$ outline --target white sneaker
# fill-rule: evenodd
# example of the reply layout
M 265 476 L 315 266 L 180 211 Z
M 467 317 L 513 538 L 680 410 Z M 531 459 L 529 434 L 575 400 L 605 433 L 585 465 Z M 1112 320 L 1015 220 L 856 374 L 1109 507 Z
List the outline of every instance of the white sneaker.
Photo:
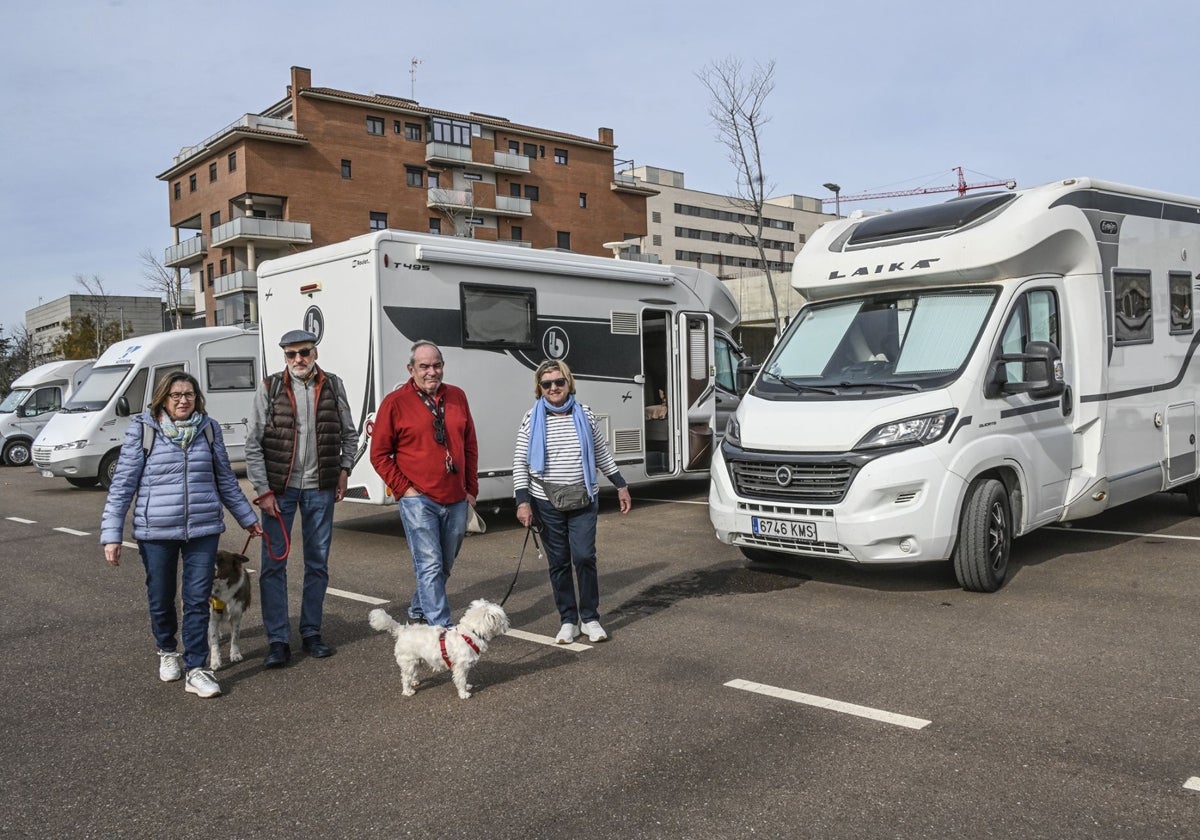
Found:
M 567 623 L 563 623 L 555 639 L 555 644 L 571 644 L 579 635 L 579 630 L 575 624 Z
M 191 668 L 187 674 L 185 688 L 187 692 L 196 694 L 202 698 L 218 697 L 221 693 L 220 685 L 215 681 L 212 670 L 198 668 Z
M 604 629 L 597 620 L 591 620 L 583 623 L 581 628 L 583 633 L 587 635 L 590 642 L 595 643 L 606 641 L 608 637 Z
M 181 657 L 180 653 L 157 650 L 160 659 L 159 672 L 159 679 L 164 682 L 171 682 L 179 680 L 182 676 Z

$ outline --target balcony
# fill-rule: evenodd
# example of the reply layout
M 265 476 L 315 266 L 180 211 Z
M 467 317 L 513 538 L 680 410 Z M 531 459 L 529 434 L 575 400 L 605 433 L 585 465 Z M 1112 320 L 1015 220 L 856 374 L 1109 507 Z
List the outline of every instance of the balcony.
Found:
M 310 223 L 242 216 L 234 219 L 214 229 L 211 234 L 213 247 L 243 245 L 250 241 L 301 244 L 312 244 Z
M 532 243 L 526 240 L 498 239 L 497 243 L 513 247 L 528 248 L 532 248 Z
M 183 267 L 201 261 L 207 253 L 207 246 L 206 237 L 201 234 L 197 235 L 167 248 L 164 255 L 163 266 L 170 268 Z
M 226 136 L 240 130 L 268 131 L 292 136 L 303 142 L 298 133 L 293 122 L 289 120 L 269 118 L 254 114 L 245 114 L 242 118 L 228 125 L 196 145 L 183 148 L 174 158 L 174 165 L 177 166 L 190 158 L 205 153 Z
M 495 207 L 482 205 L 476 202 L 480 200 L 471 190 L 428 189 L 427 206 L 431 208 L 467 211 L 480 215 L 497 216 L 527 217 L 532 216 L 531 203 L 529 199 L 507 196 L 495 196 Z M 482 200 L 490 200 L 485 195 Z
M 459 165 L 473 163 L 471 147 L 441 142 L 428 142 L 426 150 L 426 162 Z
M 214 279 L 213 293 L 214 299 L 227 295 L 240 292 L 253 291 L 257 290 L 257 275 L 255 271 L 245 270 L 240 270 L 232 273 L 219 276 Z
M 449 209 L 478 210 L 474 205 L 474 196 L 471 191 L 463 190 L 455 190 L 440 188 L 432 188 L 428 190 L 427 203 L 428 207 Z
M 652 196 L 657 195 L 661 192 L 634 176 L 623 172 L 614 174 L 610 187 L 611 191 L 644 196 Z
M 494 165 L 496 169 L 506 171 L 524 173 L 530 172 L 530 158 L 524 155 L 498 151 L 494 153 Z
M 496 195 L 496 211 L 498 215 L 513 216 L 532 216 L 531 199 L 510 196 Z

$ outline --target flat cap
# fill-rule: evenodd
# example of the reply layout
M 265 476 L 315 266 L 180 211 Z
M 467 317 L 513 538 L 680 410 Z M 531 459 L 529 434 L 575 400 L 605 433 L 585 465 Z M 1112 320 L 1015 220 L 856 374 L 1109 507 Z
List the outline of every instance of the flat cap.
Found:
M 296 329 L 286 332 L 281 338 L 279 344 L 282 347 L 295 344 L 310 343 L 316 344 L 317 340 L 317 336 L 309 331 L 301 329 Z

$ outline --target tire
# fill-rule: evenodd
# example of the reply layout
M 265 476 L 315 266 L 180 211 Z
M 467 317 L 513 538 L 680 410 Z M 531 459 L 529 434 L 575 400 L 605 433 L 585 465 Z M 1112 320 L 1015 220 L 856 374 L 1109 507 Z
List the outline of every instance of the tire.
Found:
M 119 456 L 119 449 L 109 453 L 103 457 L 100 463 L 97 478 L 101 486 L 106 490 L 110 488 L 114 479 L 117 463 Z
M 81 488 L 88 488 L 95 487 L 98 483 L 98 479 L 94 478 L 88 478 L 66 477 L 67 482 L 73 486 Z
M 957 544 L 953 556 L 953 563 L 957 580 L 964 590 L 979 592 L 994 592 L 1002 586 L 1007 575 L 1012 537 L 1012 519 L 1007 490 L 1001 481 L 994 479 L 979 479 L 971 485 L 963 508 Z
M 745 559 L 752 562 L 763 563 L 777 563 L 789 556 L 784 553 L 771 551 L 766 549 L 744 546 L 739 546 L 739 550 Z
M 32 459 L 31 454 L 31 446 L 29 442 L 21 439 L 17 439 L 10 442 L 4 447 L 2 457 L 3 462 L 11 466 L 26 466 L 30 464 Z

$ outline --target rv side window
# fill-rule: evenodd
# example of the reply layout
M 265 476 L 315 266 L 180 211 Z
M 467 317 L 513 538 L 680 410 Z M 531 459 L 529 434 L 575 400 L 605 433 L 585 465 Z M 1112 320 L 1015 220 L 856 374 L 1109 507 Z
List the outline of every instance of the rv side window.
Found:
M 531 349 L 537 346 L 534 339 L 534 327 L 536 323 L 536 291 L 532 289 L 462 284 L 460 288 L 464 347 L 486 347 Z
M 251 390 L 257 387 L 253 359 L 209 359 L 206 364 L 207 391 Z
M 714 341 L 716 368 L 716 381 L 718 386 L 730 392 L 736 392 L 736 370 L 738 358 L 733 346 L 721 336 L 715 336 Z
M 122 395 L 127 399 L 131 412 L 137 412 L 148 406 L 149 401 L 146 391 L 146 386 L 148 375 L 147 369 L 143 368 L 138 371 L 130 385 L 126 389 Z
M 1119 345 L 1141 343 L 1153 342 L 1153 323 L 1151 303 L 1151 274 L 1147 271 L 1113 270 L 1114 322 L 1114 344 Z
M 150 392 L 152 397 L 154 391 L 164 378 L 174 373 L 185 371 L 185 367 L 181 362 L 154 368 L 153 387 Z
M 1191 334 L 1193 330 L 1191 274 L 1187 272 L 1169 272 L 1170 301 L 1170 334 Z
M 33 416 L 59 410 L 61 406 L 61 389 L 56 386 L 38 389 L 26 404 L 26 416 Z

